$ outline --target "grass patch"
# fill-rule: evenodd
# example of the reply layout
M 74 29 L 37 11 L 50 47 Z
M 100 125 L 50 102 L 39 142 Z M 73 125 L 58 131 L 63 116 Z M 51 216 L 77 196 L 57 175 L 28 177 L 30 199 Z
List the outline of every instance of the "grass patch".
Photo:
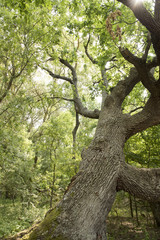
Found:
M 154 224 L 154 220 L 152 214 L 148 208 L 148 204 L 145 208 L 141 202 L 137 202 L 138 211 L 138 215 L 136 218 L 136 213 L 135 208 L 133 203 L 133 210 L 134 218 L 131 217 L 128 198 L 125 195 L 122 202 L 118 197 L 107 220 L 107 232 L 108 240 L 160 240 L 160 229 L 156 228 Z M 44 216 L 48 209 L 47 207 L 39 206 L 34 206 L 33 204 L 23 203 L 17 200 L 13 203 L 11 200 L 5 199 L 6 200 L 0 199 L 0 238 L 11 235 L 13 235 L 21 231 L 30 227 L 34 222 L 42 220 Z M 138 222 L 136 221 L 138 217 Z
M 0 238 L 4 237 L 5 236 L 12 235 L 20 231 L 29 227 L 33 224 L 34 221 L 38 221 L 42 219 L 47 210 L 45 207 L 41 208 L 38 208 L 33 205 L 28 206 L 28 204 L 23 204 L 19 201 L 17 201 L 14 203 L 10 200 L 6 199 L 0 201 Z

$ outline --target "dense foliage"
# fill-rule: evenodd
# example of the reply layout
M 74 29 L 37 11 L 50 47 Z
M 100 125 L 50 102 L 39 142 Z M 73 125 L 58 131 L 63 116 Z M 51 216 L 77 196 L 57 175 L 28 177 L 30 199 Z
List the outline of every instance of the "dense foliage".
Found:
M 80 116 L 80 126 L 74 137 L 73 130 L 76 125 L 76 117 L 73 98 L 76 93 L 75 88 L 71 82 L 71 66 L 76 69 L 78 89 L 82 103 L 91 109 L 100 108 L 101 94 L 105 91 L 109 93 L 122 76 L 127 75 L 131 64 L 125 61 L 119 52 L 119 48 L 127 47 L 139 56 L 143 55 L 145 47 L 145 41 L 148 36 L 148 32 L 135 18 L 132 12 L 120 4 L 113 1 L 94 0 L 90 1 L 86 0 L 63 0 L 59 1 L 53 0 L 21 0 L 15 1 L 3 0 L 0 4 L 0 133 L 0 207 L 2 222 L 0 219 L 0 237 L 29 226 L 36 219 L 40 219 L 48 208 L 52 207 L 62 196 L 72 176 L 77 172 L 81 156 L 80 154 L 84 147 L 88 146 L 93 136 L 96 125 L 96 120 L 89 120 Z M 156 126 L 134 136 L 127 142 L 125 147 L 126 161 L 138 167 L 159 167 L 159 145 L 160 127 Z M 139 82 L 124 103 L 123 112 L 135 114 L 142 108 L 150 95 Z M 108 84 L 103 84 L 101 74 L 105 71 Z M 152 10 L 150 1 L 146 1 L 146 7 Z M 153 58 L 153 50 L 151 47 L 148 57 Z M 14 221 L 7 223 L 9 218 Z M 16 220 L 12 217 L 18 215 Z M 155 68 L 155 75 L 158 73 Z

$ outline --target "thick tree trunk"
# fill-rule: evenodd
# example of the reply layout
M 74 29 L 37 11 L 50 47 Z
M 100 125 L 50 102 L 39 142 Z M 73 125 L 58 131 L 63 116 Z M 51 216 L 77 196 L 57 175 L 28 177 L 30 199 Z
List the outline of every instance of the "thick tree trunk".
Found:
M 127 165 L 124 158 L 123 149 L 125 141 L 134 134 L 160 122 L 160 97 L 154 98 L 151 96 L 142 111 L 132 116 L 121 113 L 121 105 L 124 99 L 129 93 L 138 81 L 137 73 L 133 68 L 130 73 L 130 77 L 126 78 L 125 81 L 120 81 L 109 96 L 107 96 L 100 114 L 95 136 L 89 147 L 82 152 L 82 160 L 79 171 L 72 180 L 63 199 L 58 206 L 53 209 L 33 232 L 23 238 L 30 240 L 46 240 L 50 239 L 59 240 L 106 240 L 106 218 L 111 208 L 118 190 L 124 190 L 136 196 L 149 201 L 157 201 L 160 197 L 160 169 L 140 169 Z
M 111 208 L 116 195 L 116 188 L 120 164 L 123 159 L 124 162 L 123 148 L 125 139 L 124 128 L 124 120 L 121 111 L 117 108 L 108 109 L 104 107 L 100 116 L 98 125 L 94 139 L 88 149 L 84 150 L 82 154 L 82 162 L 78 173 L 70 184 L 66 193 L 62 201 L 54 210 L 50 212 L 36 230 L 31 233 L 29 237 L 30 240 L 37 239 L 45 240 L 50 239 L 88 240 L 106 240 L 106 218 Z

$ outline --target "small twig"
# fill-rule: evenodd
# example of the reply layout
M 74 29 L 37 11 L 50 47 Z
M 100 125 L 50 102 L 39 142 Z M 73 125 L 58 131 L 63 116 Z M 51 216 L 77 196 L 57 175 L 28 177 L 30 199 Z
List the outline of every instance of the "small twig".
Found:
M 70 84 L 74 84 L 73 83 L 72 79 L 67 77 L 55 74 L 51 71 L 48 69 L 44 67 L 41 69 L 43 69 L 48 72 L 51 77 L 58 79 L 64 80 L 70 83 Z
M 51 99 L 59 99 L 67 101 L 74 102 L 74 99 L 70 99 L 63 97 L 53 96 L 55 97 L 51 97 Z
M 129 114 L 130 114 L 140 109 L 144 109 L 143 108 L 141 105 L 140 107 L 138 107 L 135 109 L 130 111 Z

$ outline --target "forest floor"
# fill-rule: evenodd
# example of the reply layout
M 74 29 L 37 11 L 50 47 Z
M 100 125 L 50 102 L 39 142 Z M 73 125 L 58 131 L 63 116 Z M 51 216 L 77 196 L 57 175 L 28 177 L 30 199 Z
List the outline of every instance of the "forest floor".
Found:
M 153 216 L 150 209 L 143 207 L 142 203 L 138 202 L 138 206 L 137 217 L 136 216 L 136 210 L 133 211 L 134 218 L 131 217 L 130 211 L 127 198 L 123 199 L 120 203 L 118 198 L 117 204 L 115 201 L 116 206 L 112 210 L 107 220 L 107 228 L 108 236 L 107 240 L 160 240 L 160 228 L 156 228 L 154 223 Z M 13 235 L 31 226 L 36 221 L 40 221 L 44 216 L 47 210 L 47 206 L 41 207 L 33 207 L 31 204 L 28 208 L 18 201 L 14 202 L 14 203 L 10 200 L 4 200 L 0 199 L 0 240 L 5 236 Z
M 160 228 L 155 228 L 155 227 L 150 225 L 146 225 L 146 223 L 145 219 L 140 221 L 140 226 L 138 226 L 135 219 L 124 217 L 116 217 L 110 216 L 107 221 L 108 236 L 108 240 L 160 240 Z M 144 221 L 144 225 L 143 223 Z

